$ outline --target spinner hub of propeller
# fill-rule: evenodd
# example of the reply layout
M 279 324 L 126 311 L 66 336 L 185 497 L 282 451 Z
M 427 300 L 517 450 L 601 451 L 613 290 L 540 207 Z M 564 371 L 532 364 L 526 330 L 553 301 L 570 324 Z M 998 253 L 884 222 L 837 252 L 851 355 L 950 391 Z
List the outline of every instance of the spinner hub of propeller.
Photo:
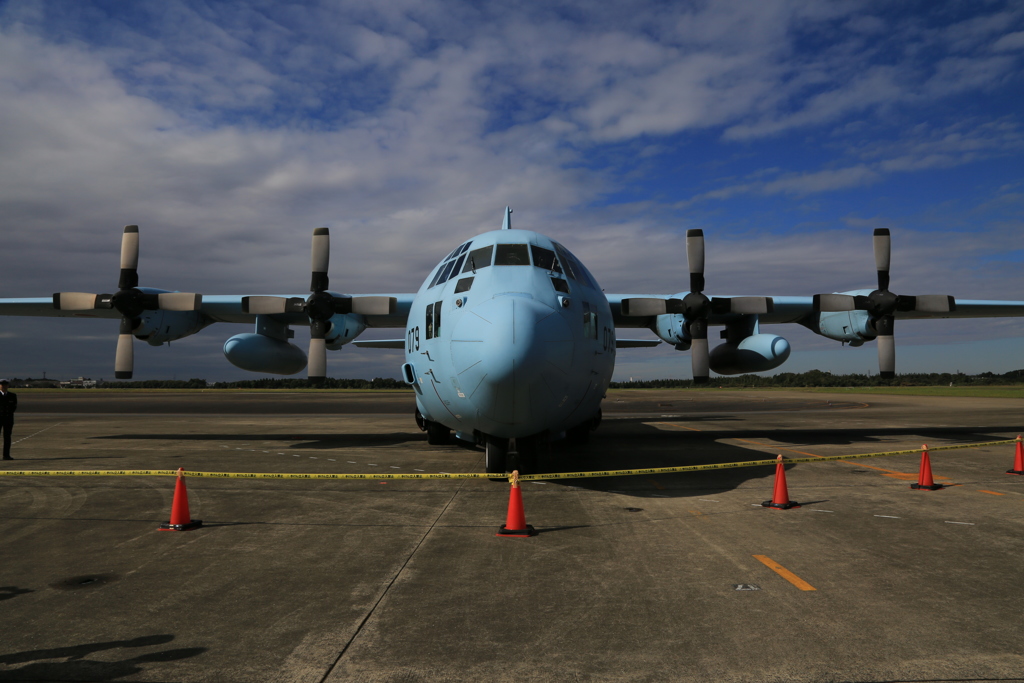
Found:
M 311 320 L 327 321 L 334 315 L 334 298 L 331 294 L 321 291 L 311 294 L 306 303 L 307 314 Z
M 683 303 L 684 317 L 690 320 L 707 318 L 710 312 L 711 306 L 711 300 L 701 292 L 689 292 L 683 299 Z
M 879 316 L 891 314 L 896 309 L 898 301 L 898 296 L 887 290 L 875 290 L 868 295 L 869 311 L 873 316 Z

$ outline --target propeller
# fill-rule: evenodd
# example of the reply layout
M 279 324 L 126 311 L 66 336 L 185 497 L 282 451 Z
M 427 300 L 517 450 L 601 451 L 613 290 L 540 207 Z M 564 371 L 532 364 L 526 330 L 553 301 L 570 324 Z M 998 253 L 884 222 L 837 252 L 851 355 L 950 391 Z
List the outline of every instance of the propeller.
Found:
M 816 312 L 833 312 L 859 310 L 866 311 L 869 316 L 869 327 L 876 332 L 878 343 L 878 355 L 880 375 L 883 379 L 891 379 L 895 377 L 894 313 L 914 311 L 929 313 L 947 313 L 955 310 L 955 298 L 947 295 L 921 295 L 915 296 L 897 295 L 889 291 L 891 242 L 890 232 L 886 227 L 873 230 L 873 248 L 879 286 L 868 295 L 820 294 L 814 296 L 813 307 Z
M 310 340 L 308 356 L 307 377 L 312 380 L 325 379 L 327 367 L 326 336 L 331 326 L 331 319 L 335 314 L 390 315 L 396 312 L 397 298 L 382 296 L 367 296 L 345 297 L 336 296 L 327 291 L 329 284 L 330 237 L 328 227 L 314 229 L 311 250 L 311 295 L 305 299 L 296 297 L 252 296 L 242 298 L 242 312 L 259 315 L 270 315 L 292 313 L 305 313 L 309 319 L 310 329 Z
M 708 298 L 703 292 L 706 283 L 704 277 L 705 255 L 704 235 L 702 229 L 689 229 L 686 235 L 687 261 L 690 279 L 690 291 L 682 299 L 634 298 L 622 300 L 622 315 L 645 317 L 666 314 L 681 314 L 684 318 L 684 327 L 690 340 L 692 371 L 695 385 L 709 382 L 709 350 L 707 334 L 708 320 L 711 315 L 746 314 L 765 314 L 773 311 L 773 300 L 769 297 L 722 297 Z
M 118 291 L 114 294 L 97 294 L 77 292 L 61 292 L 53 294 L 53 307 L 59 310 L 81 310 L 114 309 L 122 314 L 115 358 L 115 378 L 120 379 L 131 379 L 133 375 L 133 334 L 141 324 L 142 312 L 155 310 L 172 311 L 196 311 L 202 307 L 202 294 L 177 292 L 157 293 L 147 293 L 138 289 L 139 230 L 137 225 L 125 226 L 122 236 Z

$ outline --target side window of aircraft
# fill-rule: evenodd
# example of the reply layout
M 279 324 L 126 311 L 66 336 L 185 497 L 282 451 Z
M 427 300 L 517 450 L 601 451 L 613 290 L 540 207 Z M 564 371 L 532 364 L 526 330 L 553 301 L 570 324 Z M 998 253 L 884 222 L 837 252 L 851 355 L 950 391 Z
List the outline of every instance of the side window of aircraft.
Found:
M 558 273 L 561 273 L 562 271 L 553 251 L 535 245 L 531 245 L 534 266 Z
M 490 266 L 492 257 L 493 245 L 489 245 L 471 251 L 466 261 L 463 272 L 475 272 L 476 270 Z
M 528 245 L 524 244 L 497 244 L 496 249 L 495 260 L 494 265 L 508 265 L 512 266 L 521 265 L 530 265 Z
M 456 285 L 454 292 L 457 294 L 462 292 L 469 291 L 472 285 L 474 278 L 472 277 L 467 277 L 459 280 Z
M 583 302 L 583 310 L 584 336 L 593 339 L 598 339 L 598 326 L 597 315 L 591 309 L 589 302 Z
M 570 293 L 569 286 L 567 281 L 561 278 L 552 277 L 551 280 L 554 287 L 556 291 L 568 294 Z
M 427 304 L 425 314 L 425 339 L 430 339 L 439 336 L 440 330 L 442 302 Z

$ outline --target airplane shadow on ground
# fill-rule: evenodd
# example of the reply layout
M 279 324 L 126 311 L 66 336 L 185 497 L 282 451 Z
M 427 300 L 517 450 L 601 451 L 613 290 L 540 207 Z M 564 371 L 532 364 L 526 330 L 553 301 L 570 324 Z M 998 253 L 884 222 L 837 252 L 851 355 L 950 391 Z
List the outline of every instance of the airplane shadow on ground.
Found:
M 111 681 L 143 673 L 147 663 L 176 661 L 197 656 L 206 652 L 208 648 L 200 647 L 169 649 L 141 654 L 116 661 L 102 661 L 88 659 L 92 654 L 124 648 L 136 648 L 160 646 L 171 642 L 175 636 L 168 634 L 160 634 L 119 641 L 99 642 L 4 654 L 0 654 L 0 664 L 10 668 L 0 671 L 0 680 L 70 680 Z
M 586 446 L 571 447 L 554 444 L 547 472 L 579 472 L 642 469 L 770 460 L 775 456 L 774 452 L 747 448 L 727 441 L 746 439 L 770 447 L 766 441 L 779 442 L 778 450 L 787 457 L 803 457 L 786 449 L 792 446 L 802 450 L 822 446 L 862 445 L 856 452 L 879 452 L 893 449 L 892 437 L 938 438 L 963 443 L 1003 440 L 1007 437 L 996 435 L 1018 430 L 1019 426 L 1001 427 L 908 427 L 873 429 L 721 430 L 683 431 L 663 430 L 647 422 L 672 423 L 671 419 L 630 418 L 611 421 L 594 434 Z M 764 480 L 764 498 L 771 498 L 774 476 L 774 465 L 666 474 L 551 480 L 550 484 L 595 490 L 612 491 L 638 497 L 682 497 L 705 496 L 732 490 L 751 480 Z M 878 442 L 878 449 L 863 445 Z M 910 444 L 899 448 L 914 448 L 918 444 Z
M 766 460 L 773 456 L 734 445 L 719 443 L 703 435 L 674 432 L 667 433 L 650 426 L 642 426 L 625 433 L 616 430 L 600 431 L 584 446 L 553 445 L 547 472 L 582 472 L 645 469 Z M 765 487 L 770 498 L 774 465 L 666 474 L 656 474 L 550 480 L 550 484 L 602 491 L 611 491 L 632 496 L 673 498 L 711 495 L 735 489 L 749 480 L 768 478 Z
M 243 442 L 251 445 L 266 442 L 275 442 L 277 447 L 291 450 L 310 449 L 337 449 L 349 447 L 371 447 L 394 446 L 415 441 L 426 441 L 426 435 L 406 433 L 326 434 L 296 433 L 278 434 L 124 434 L 97 436 L 89 438 L 103 440 L 142 440 Z

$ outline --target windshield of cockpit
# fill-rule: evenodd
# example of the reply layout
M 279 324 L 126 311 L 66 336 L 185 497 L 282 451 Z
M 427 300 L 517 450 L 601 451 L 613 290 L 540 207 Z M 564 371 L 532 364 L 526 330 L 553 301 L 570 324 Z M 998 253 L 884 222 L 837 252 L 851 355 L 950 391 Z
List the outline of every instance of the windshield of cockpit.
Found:
M 472 242 L 467 242 L 454 249 L 436 270 L 428 288 L 442 284 L 460 274 L 469 273 L 475 274 L 478 270 L 492 266 L 500 267 L 511 266 L 533 266 L 547 271 L 553 275 L 562 276 L 582 283 L 593 288 L 597 288 L 596 282 L 583 265 L 566 249 L 558 243 L 552 243 L 556 250 L 549 249 L 537 245 L 523 244 L 503 244 L 489 245 L 470 250 Z

